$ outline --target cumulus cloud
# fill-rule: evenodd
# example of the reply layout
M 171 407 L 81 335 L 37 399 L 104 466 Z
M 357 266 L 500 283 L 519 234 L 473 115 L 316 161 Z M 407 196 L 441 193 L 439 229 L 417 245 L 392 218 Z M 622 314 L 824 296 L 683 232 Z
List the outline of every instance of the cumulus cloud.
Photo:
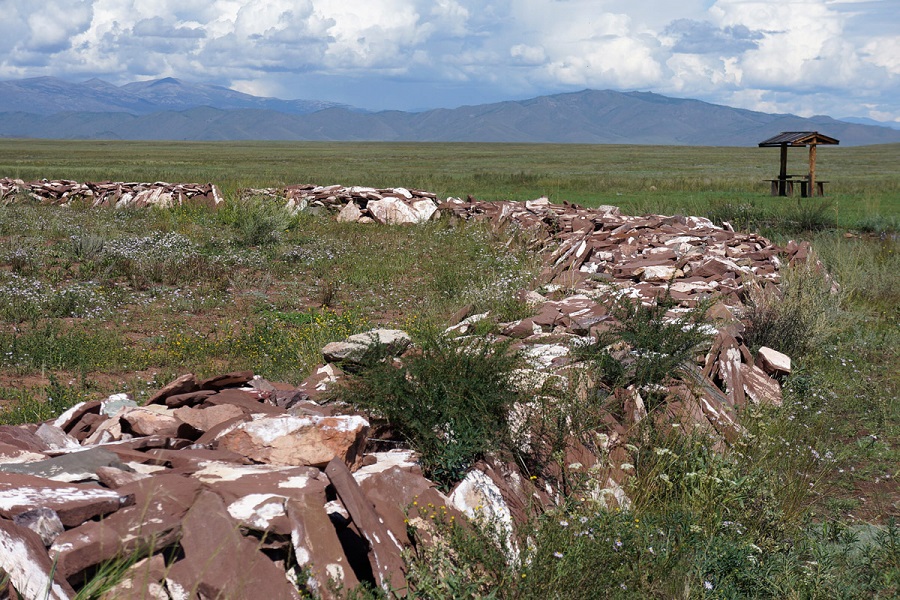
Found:
M 179 26 L 166 22 L 166 20 L 160 17 L 155 17 L 148 19 L 144 19 L 137 22 L 132 29 L 133 35 L 137 36 L 152 37 L 175 38 L 204 38 L 206 35 L 204 30 L 200 27 Z
M 896 33 L 900 3 L 889 0 L 530 0 L 172 0 L 1 0 L 7 33 L 0 40 L 0 78 L 44 75 L 102 77 L 117 83 L 166 76 L 216 83 L 266 95 L 330 99 L 377 108 L 404 108 L 474 103 L 584 88 L 643 89 L 766 110 L 837 114 L 900 115 L 900 36 Z
M 672 51 L 676 53 L 701 54 L 738 54 L 758 47 L 758 41 L 764 37 L 764 32 L 753 31 L 743 24 L 721 28 L 708 21 L 701 21 L 690 19 L 677 19 L 669 24 L 662 32 L 662 36 L 672 38 Z

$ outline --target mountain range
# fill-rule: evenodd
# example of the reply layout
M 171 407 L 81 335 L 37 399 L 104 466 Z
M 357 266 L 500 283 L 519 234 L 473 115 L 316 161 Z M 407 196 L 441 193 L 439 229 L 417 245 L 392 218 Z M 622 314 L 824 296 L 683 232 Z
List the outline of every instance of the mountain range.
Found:
M 788 114 L 771 114 L 687 99 L 672 98 L 653 93 L 590 90 L 537 97 L 526 100 L 414 112 L 392 111 L 369 112 L 345 105 L 315 100 L 285 100 L 259 97 L 218 86 L 190 83 L 171 78 L 115 86 L 98 79 L 72 84 L 56 78 L 44 77 L 0 82 L 0 137 L 71 139 L 174 140 L 218 141 L 223 140 L 407 141 L 696 145 L 717 146 L 751 146 L 782 131 L 818 131 L 841 140 L 842 146 L 900 142 L 900 131 L 886 127 L 819 116 L 805 118 Z

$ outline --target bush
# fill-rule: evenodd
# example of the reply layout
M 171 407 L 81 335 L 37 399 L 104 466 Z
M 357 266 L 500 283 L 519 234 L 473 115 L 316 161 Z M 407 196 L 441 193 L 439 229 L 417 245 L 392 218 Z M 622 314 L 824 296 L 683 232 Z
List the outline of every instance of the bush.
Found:
M 344 400 L 385 417 L 420 455 L 426 475 L 446 489 L 463 477 L 472 464 L 489 452 L 499 450 L 507 436 L 507 414 L 518 398 L 518 393 L 510 383 L 518 357 L 503 344 L 495 344 L 484 338 L 478 338 L 454 341 L 439 335 L 426 333 L 420 341 L 418 351 L 404 360 L 401 366 L 386 360 L 373 360 L 338 392 Z
M 751 201 L 736 202 L 731 200 L 712 200 L 703 215 L 712 221 L 721 224 L 728 221 L 736 231 L 750 231 L 756 229 L 767 222 L 770 217 L 769 212 L 762 207 L 756 205 Z
M 832 291 L 832 282 L 825 272 L 810 262 L 782 270 L 781 297 L 776 296 L 760 286 L 751 287 L 746 301 L 747 307 L 743 315 L 746 325 L 744 336 L 746 344 L 755 352 L 762 346 L 770 347 L 795 358 L 804 355 L 822 343 L 832 328 L 830 322 L 834 321 L 840 304 L 840 297 Z
M 610 388 L 633 386 L 640 388 L 651 387 L 664 381 L 680 371 L 684 364 L 693 360 L 695 351 L 709 336 L 703 322 L 708 306 L 703 304 L 673 319 L 666 319 L 665 315 L 674 304 L 669 297 L 661 297 L 653 305 L 647 306 L 624 296 L 612 308 L 611 312 L 617 322 L 613 327 L 599 336 L 595 342 L 576 350 L 577 357 L 590 363 L 594 377 Z
M 297 217 L 290 212 L 281 204 L 265 198 L 251 198 L 244 200 L 238 200 L 227 205 L 220 211 L 220 218 L 234 229 L 236 234 L 235 244 L 242 246 L 251 246 L 256 247 L 273 245 L 279 242 L 287 230 L 297 221 Z
M 788 211 L 785 221 L 780 229 L 791 232 L 814 232 L 834 228 L 836 224 L 836 218 L 832 211 L 833 206 L 831 202 L 811 199 L 798 200 L 796 207 Z

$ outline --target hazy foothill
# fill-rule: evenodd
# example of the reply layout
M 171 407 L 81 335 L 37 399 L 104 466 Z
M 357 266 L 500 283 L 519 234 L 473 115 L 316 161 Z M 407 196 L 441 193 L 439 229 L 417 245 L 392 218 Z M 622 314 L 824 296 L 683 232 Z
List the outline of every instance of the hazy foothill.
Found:
M 523 100 L 420 111 L 369 111 L 337 103 L 257 97 L 222 87 L 165 78 L 116 86 L 96 79 L 77 84 L 50 77 L 38 78 L 0 82 L 0 136 L 59 139 L 178 140 L 412 141 L 443 142 L 558 143 L 747 146 L 781 131 L 824 131 L 849 146 L 900 142 L 900 131 L 888 123 L 850 118 L 842 120 L 823 115 L 804 118 L 791 114 L 774 114 L 652 93 L 586 89 L 577 92 L 540 96 Z
M 97 80 L 75 86 L 47 79 L 17 82 L 24 96 L 3 93 L 6 103 L 31 104 L 31 114 L 4 112 L 4 134 L 40 137 L 173 137 L 163 122 L 200 141 L 0 139 L 0 535 L 3 587 L 9 597 L 98 598 L 396 597 L 441 598 L 895 597 L 900 590 L 897 449 L 900 145 L 894 130 L 821 118 L 769 115 L 654 95 L 591 91 L 430 113 L 366 113 L 349 107 L 293 104 L 169 80 L 116 87 Z M 816 169 L 826 197 L 771 197 L 769 181 L 778 175 L 779 152 L 753 146 L 779 131 L 823 129 L 842 144 L 819 149 Z M 269 130 L 303 139 L 424 139 L 443 143 L 257 141 Z M 789 149 L 790 173 L 806 169 L 806 150 Z M 54 101 L 96 112 L 58 114 Z M 191 108 L 216 96 L 227 107 Z

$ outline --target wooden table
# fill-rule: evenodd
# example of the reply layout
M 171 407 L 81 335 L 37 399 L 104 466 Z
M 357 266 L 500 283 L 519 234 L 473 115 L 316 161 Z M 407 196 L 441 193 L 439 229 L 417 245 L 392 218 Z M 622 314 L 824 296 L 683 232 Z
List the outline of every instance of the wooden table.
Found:
M 801 197 L 809 197 L 809 180 L 805 177 L 787 178 L 782 180 L 778 178 L 763 180 L 770 183 L 771 189 L 771 196 L 793 196 L 794 185 L 799 184 Z M 824 186 L 828 181 L 815 180 L 816 195 L 820 197 L 825 197 Z

